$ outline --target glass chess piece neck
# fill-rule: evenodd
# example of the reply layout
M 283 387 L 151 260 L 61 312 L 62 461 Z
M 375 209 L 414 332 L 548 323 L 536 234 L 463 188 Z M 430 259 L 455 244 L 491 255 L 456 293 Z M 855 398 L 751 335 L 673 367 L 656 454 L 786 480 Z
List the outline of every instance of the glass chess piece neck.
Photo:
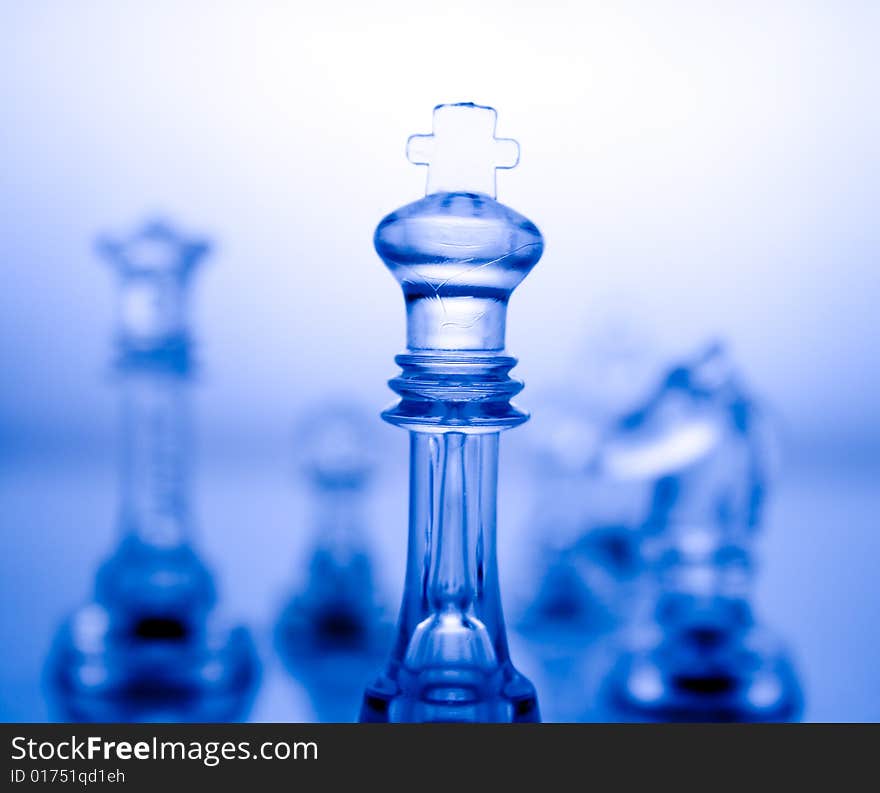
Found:
M 754 619 L 751 598 L 753 538 L 761 523 L 772 460 L 771 434 L 760 406 L 748 395 L 722 346 L 713 344 L 693 360 L 672 369 L 651 399 L 624 420 L 625 435 L 617 447 L 609 451 L 607 464 L 621 475 L 652 480 L 652 499 L 643 534 L 642 552 L 652 575 L 646 604 L 648 611 L 633 646 L 621 658 L 608 684 L 613 704 L 630 717 L 651 720 L 724 721 L 781 721 L 795 719 L 801 710 L 801 694 L 792 663 L 778 641 Z
M 243 628 L 225 629 L 215 614 L 216 595 L 213 578 L 190 543 L 192 518 L 189 501 L 190 431 L 188 396 L 193 366 L 185 303 L 189 277 L 208 245 L 183 239 L 164 223 L 151 223 L 126 242 L 101 241 L 98 249 L 114 264 L 119 280 L 116 371 L 121 395 L 121 437 L 119 522 L 122 538 L 115 552 L 97 571 L 94 602 L 79 610 L 60 630 L 49 663 L 49 675 L 62 716 L 83 721 L 229 720 L 241 717 L 248 705 L 257 679 L 257 664 L 250 636 Z
M 503 352 L 506 312 L 510 295 L 542 255 L 543 239 L 533 223 L 495 200 L 495 171 L 517 165 L 518 144 L 495 136 L 496 111 L 469 103 L 435 107 L 433 134 L 410 137 L 407 151 L 412 162 L 428 165 L 427 196 L 383 218 L 375 233 L 375 248 L 403 289 L 407 313 L 407 352 L 396 357 L 402 371 L 390 384 L 401 399 L 382 414 L 386 421 L 410 431 L 410 524 L 405 586 L 397 633 L 386 670 L 365 692 L 361 721 L 515 722 L 539 720 L 535 688 L 511 664 L 500 598 L 495 541 L 499 433 L 528 418 L 509 401 L 523 386 L 507 374 L 517 361 Z

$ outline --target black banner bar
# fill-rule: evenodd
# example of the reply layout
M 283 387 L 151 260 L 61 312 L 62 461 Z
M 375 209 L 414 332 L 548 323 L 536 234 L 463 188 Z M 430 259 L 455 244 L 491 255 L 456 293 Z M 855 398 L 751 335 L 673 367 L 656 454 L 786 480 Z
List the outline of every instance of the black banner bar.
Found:
M 191 789 L 195 785 L 232 785 L 253 791 L 319 789 L 328 784 L 356 786 L 368 792 L 399 786 L 393 780 L 406 781 L 410 791 L 441 784 L 458 793 L 482 779 L 495 783 L 538 784 L 547 789 L 627 788 L 632 785 L 657 785 L 665 780 L 689 788 L 711 789 L 737 784 L 745 790 L 763 786 L 782 771 L 787 786 L 801 780 L 838 786 L 849 777 L 867 782 L 875 777 L 874 760 L 880 734 L 876 725 L 352 725 L 276 724 L 231 725 L 1 724 L 3 767 L 0 788 L 13 791 L 49 786 L 57 790 L 79 790 L 97 786 L 131 791 Z

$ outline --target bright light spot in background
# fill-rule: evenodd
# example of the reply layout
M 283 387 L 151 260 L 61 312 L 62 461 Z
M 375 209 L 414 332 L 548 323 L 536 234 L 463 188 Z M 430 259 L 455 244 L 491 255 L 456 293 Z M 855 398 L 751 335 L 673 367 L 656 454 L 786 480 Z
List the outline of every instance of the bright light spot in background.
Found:
M 656 479 L 675 472 L 694 464 L 716 446 L 720 434 L 715 422 L 704 420 L 695 420 L 676 428 L 671 433 L 631 446 L 621 443 L 612 443 L 607 450 L 603 463 L 611 477 L 621 479 Z
M 7 40 L 0 49 L 0 97 L 6 110 L 0 250 L 6 286 L 0 298 L 0 352 L 18 387 L 0 396 L 0 421 L 12 426 L 66 424 L 75 413 L 83 424 L 107 425 L 105 388 L 95 374 L 108 355 L 113 284 L 88 245 L 95 231 L 124 226 L 150 210 L 168 208 L 186 228 L 218 235 L 218 253 L 200 275 L 194 302 L 206 370 L 205 419 L 215 431 L 276 437 L 304 401 L 326 388 L 358 390 L 377 407 L 389 398 L 384 382 L 403 343 L 403 308 L 397 289 L 371 250 L 372 232 L 381 215 L 422 194 L 425 174 L 403 158 L 408 134 L 428 131 L 435 102 L 473 99 L 499 108 L 499 134 L 520 139 L 523 160 L 515 172 L 499 174 L 499 198 L 538 222 L 548 241 L 546 256 L 515 300 L 508 342 L 530 387 L 563 379 L 580 340 L 569 332 L 612 299 L 678 351 L 716 333 L 727 338 L 758 388 L 770 394 L 802 435 L 880 433 L 874 410 L 880 384 L 869 340 L 875 337 L 878 182 L 875 37 L 880 11 L 861 4 L 588 4 L 445 3 L 442 8 L 329 2 L 306 11 L 291 3 L 80 3 L 72 5 L 29 3 L 5 11 Z M 67 317 L 70 331 L 59 337 L 57 317 Z

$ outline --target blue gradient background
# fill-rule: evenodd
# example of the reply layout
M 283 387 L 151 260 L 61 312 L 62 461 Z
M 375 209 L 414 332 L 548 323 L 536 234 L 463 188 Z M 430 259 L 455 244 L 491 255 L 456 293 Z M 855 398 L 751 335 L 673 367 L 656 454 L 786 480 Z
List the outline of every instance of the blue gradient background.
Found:
M 425 174 L 403 158 L 406 136 L 429 131 L 433 104 L 470 99 L 499 108 L 499 135 L 517 137 L 523 149 L 519 168 L 499 174 L 499 198 L 538 223 L 548 242 L 545 257 L 513 300 L 507 339 L 528 387 L 519 401 L 537 412 L 543 386 L 564 382 L 595 317 L 617 317 L 645 329 L 665 354 L 685 352 L 710 335 L 726 338 L 752 385 L 784 415 L 785 468 L 760 546 L 759 611 L 793 646 L 805 683 L 808 720 L 880 720 L 878 609 L 880 439 L 877 299 L 880 295 L 880 104 L 877 100 L 879 5 L 870 2 L 446 3 L 441 7 L 325 1 L 307 12 L 282 2 L 0 2 L 0 515 L 4 552 L 0 557 L 0 718 L 46 719 L 39 674 L 55 626 L 90 590 L 94 568 L 114 544 L 116 396 L 109 375 L 113 281 L 90 247 L 96 231 L 123 229 L 156 210 L 216 239 L 218 250 L 198 277 L 194 308 L 203 366 L 196 392 L 200 462 L 194 497 L 201 546 L 218 573 L 225 607 L 257 626 L 268 626 L 291 582 L 308 512 L 293 468 L 291 425 L 304 408 L 327 393 L 354 393 L 376 413 L 391 398 L 385 384 L 405 337 L 401 294 L 371 249 L 372 230 L 385 213 L 422 195 Z M 376 441 L 386 462 L 374 497 L 374 533 L 391 611 L 399 592 L 406 519 L 405 436 L 376 421 Z M 528 533 L 526 504 L 519 503 L 526 432 L 504 437 L 500 509 L 502 582 L 511 603 L 527 590 L 516 558 Z M 310 717 L 302 690 L 271 670 L 253 718 L 291 720 Z

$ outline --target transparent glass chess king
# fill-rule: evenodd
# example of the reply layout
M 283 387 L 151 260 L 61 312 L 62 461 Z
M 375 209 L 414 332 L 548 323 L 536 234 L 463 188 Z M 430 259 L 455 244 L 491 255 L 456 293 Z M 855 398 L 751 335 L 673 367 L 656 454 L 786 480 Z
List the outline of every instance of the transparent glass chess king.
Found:
M 801 710 L 801 693 L 791 661 L 776 639 L 754 619 L 751 597 L 753 535 L 760 525 L 773 459 L 773 437 L 766 414 L 744 389 L 723 347 L 714 343 L 692 360 L 671 370 L 653 397 L 625 420 L 621 439 L 608 453 L 607 465 L 624 477 L 649 478 L 653 483 L 653 495 L 641 549 L 649 569 L 643 619 L 636 622 L 628 645 L 607 682 L 610 705 L 626 719 L 668 721 L 778 721 L 795 719 Z
M 227 721 L 243 717 L 250 703 L 258 677 L 258 663 L 250 636 L 243 627 L 228 629 L 215 612 L 216 597 L 213 578 L 191 545 L 191 514 L 189 504 L 190 433 L 187 394 L 192 376 L 191 344 L 186 326 L 185 291 L 192 268 L 208 249 L 204 243 L 184 241 L 164 223 L 150 223 L 126 243 L 102 242 L 99 249 L 115 267 L 120 280 L 116 372 L 121 391 L 120 545 L 97 572 L 94 601 L 77 611 L 59 630 L 46 669 L 52 699 L 63 719 L 81 721 Z
M 403 372 L 390 383 L 401 399 L 382 415 L 388 421 L 410 431 L 410 523 L 405 588 L 395 640 L 386 669 L 364 694 L 362 721 L 510 722 L 539 720 L 535 688 L 511 664 L 501 606 L 496 555 L 496 501 L 499 434 L 528 418 L 509 401 L 523 386 L 508 375 L 516 360 L 504 353 L 505 317 L 510 294 L 540 258 L 544 241 L 533 223 L 495 200 L 495 170 L 517 164 L 518 144 L 495 136 L 496 111 L 469 103 L 435 107 L 433 134 L 410 137 L 407 154 L 414 163 L 429 165 L 427 196 L 388 215 L 376 228 L 375 248 L 403 289 L 407 313 L 407 352 L 396 358 Z
M 330 403 L 310 411 L 296 433 L 297 453 L 307 485 L 312 509 L 311 539 L 305 584 L 293 592 L 276 625 L 276 646 L 290 673 L 306 686 L 319 721 L 351 721 L 356 718 L 363 689 L 389 647 L 390 626 L 381 607 L 374 582 L 372 555 L 368 540 L 368 497 L 376 463 L 373 454 L 374 445 L 369 430 L 369 420 L 356 404 Z

